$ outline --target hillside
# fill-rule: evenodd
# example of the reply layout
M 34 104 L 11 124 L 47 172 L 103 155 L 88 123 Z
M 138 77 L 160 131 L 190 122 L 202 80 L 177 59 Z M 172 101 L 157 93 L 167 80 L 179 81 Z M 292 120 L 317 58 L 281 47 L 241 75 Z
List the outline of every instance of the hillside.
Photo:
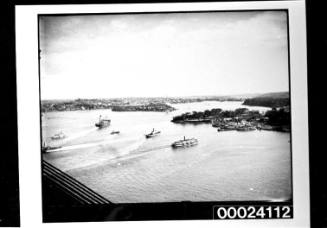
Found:
M 280 107 L 289 106 L 290 104 L 289 92 L 277 92 L 275 93 L 268 93 L 260 95 L 259 96 L 247 99 L 246 98 L 242 105 L 254 106 L 258 106 L 269 107 L 273 108 Z

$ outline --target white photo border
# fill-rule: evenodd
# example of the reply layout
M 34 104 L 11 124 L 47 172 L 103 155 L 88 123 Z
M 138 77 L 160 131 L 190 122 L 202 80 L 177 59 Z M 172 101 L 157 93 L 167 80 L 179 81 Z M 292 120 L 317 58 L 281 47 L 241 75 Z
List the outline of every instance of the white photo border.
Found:
M 178 225 L 202 226 L 245 227 L 309 227 L 310 223 L 309 184 L 308 114 L 307 82 L 305 1 L 294 1 L 240 2 L 185 3 L 126 4 L 101 4 L 79 5 L 32 5 L 28 6 L 20 5 L 15 7 L 16 21 L 16 55 L 17 89 L 18 134 L 19 152 L 20 205 L 21 211 L 21 226 L 52 226 L 57 224 L 48 224 L 42 223 L 42 200 L 41 181 L 40 126 L 38 44 L 38 14 L 74 14 L 138 12 L 191 11 L 224 11 L 247 10 L 287 10 L 289 27 L 289 61 L 291 106 L 292 162 L 292 181 L 294 219 L 252 220 L 178 221 Z M 142 226 L 160 226 L 173 225 L 171 220 L 163 222 L 153 221 L 149 222 L 142 222 Z M 69 226 L 88 227 L 90 223 L 61 223 L 60 226 Z M 109 224 L 96 222 L 91 225 L 105 226 Z M 125 222 L 114 223 L 118 226 L 126 224 Z M 140 222 L 128 222 L 134 226 Z

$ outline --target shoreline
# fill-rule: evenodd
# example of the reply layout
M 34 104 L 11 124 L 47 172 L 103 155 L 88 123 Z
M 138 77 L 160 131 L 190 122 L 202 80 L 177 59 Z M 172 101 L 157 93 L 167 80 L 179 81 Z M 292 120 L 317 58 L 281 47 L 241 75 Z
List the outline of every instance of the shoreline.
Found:
M 289 107 L 287 106 L 285 107 L 273 108 L 269 110 L 264 113 L 260 113 L 259 111 L 251 111 L 246 108 L 239 108 L 232 111 L 223 110 L 219 108 L 217 109 L 206 110 L 203 112 L 199 112 L 193 111 L 192 113 L 188 112 L 174 117 L 171 121 L 176 124 L 210 124 L 219 131 L 225 131 L 234 130 L 241 131 L 262 130 L 266 130 L 286 132 L 290 132 L 290 114 Z

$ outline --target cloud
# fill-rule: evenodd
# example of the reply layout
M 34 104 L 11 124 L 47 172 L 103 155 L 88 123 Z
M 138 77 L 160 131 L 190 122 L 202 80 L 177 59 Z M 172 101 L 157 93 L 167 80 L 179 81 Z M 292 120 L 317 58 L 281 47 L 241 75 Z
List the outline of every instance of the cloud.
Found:
M 56 97 L 58 92 L 51 86 L 60 85 L 62 89 L 60 96 L 70 96 L 83 97 L 86 93 L 85 88 L 88 88 L 87 94 L 94 97 L 102 95 L 112 96 L 155 95 L 165 94 L 194 95 L 188 93 L 239 93 L 258 90 L 277 91 L 288 88 L 287 51 L 287 28 L 285 12 L 265 12 L 199 13 L 112 15 L 53 17 L 41 17 L 40 24 L 40 39 L 42 54 L 41 66 L 42 86 L 48 89 L 42 89 L 43 97 Z M 185 87 L 186 81 L 189 87 Z M 105 86 L 109 83 L 111 87 Z

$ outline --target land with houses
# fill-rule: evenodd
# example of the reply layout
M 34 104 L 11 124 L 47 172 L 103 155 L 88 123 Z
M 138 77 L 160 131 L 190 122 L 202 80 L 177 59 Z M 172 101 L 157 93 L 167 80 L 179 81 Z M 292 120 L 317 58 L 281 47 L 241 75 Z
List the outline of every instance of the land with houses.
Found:
M 151 100 L 143 98 L 137 99 L 134 98 L 130 99 L 119 98 L 121 99 L 87 99 L 65 100 L 49 100 L 41 102 L 41 112 L 64 111 L 91 110 L 104 109 L 110 109 L 113 111 L 120 111 L 118 112 L 127 111 L 141 111 L 164 112 L 176 110 L 173 107 L 159 100 Z
M 122 98 L 100 99 L 86 99 L 64 100 L 41 100 L 41 112 L 62 111 L 91 110 L 100 109 L 110 109 L 113 111 L 142 111 L 163 112 L 167 112 L 175 110 L 171 105 L 181 103 L 188 103 L 208 101 L 242 101 L 244 105 L 255 106 L 276 107 L 289 106 L 289 100 L 288 93 L 284 92 L 282 93 L 256 94 L 225 96 L 200 96 L 178 97 L 134 97 Z
M 41 108 L 42 112 L 61 111 L 91 110 L 100 109 L 112 109 L 112 111 L 154 111 L 163 112 L 176 110 L 169 104 L 187 103 L 207 101 L 242 101 L 242 99 L 237 97 L 225 96 L 194 96 L 190 97 L 152 97 L 148 98 L 140 97 L 123 98 L 101 99 L 86 99 L 64 100 L 41 100 Z
M 258 111 L 252 111 L 246 108 L 240 108 L 233 111 L 229 111 L 218 109 L 214 109 L 208 110 L 201 112 L 184 113 L 178 116 L 173 117 L 172 122 L 179 124 L 196 124 L 205 123 L 212 124 L 212 126 L 217 128 L 218 131 L 236 130 L 240 131 L 259 130 L 273 130 L 286 132 L 290 132 L 290 113 L 288 107 L 282 107 L 280 108 L 273 108 L 265 113 L 261 113 Z
M 291 119 L 290 110 L 290 103 L 288 93 L 271 93 L 247 99 L 243 103 L 244 105 L 248 104 L 250 106 L 258 106 L 271 107 L 271 110 L 262 113 L 244 108 L 240 108 L 233 111 L 218 109 L 205 110 L 204 112 L 197 112 L 195 111 L 186 113 L 173 117 L 172 122 L 180 124 L 191 124 L 209 123 L 219 131 L 238 130 L 238 131 L 261 130 L 274 130 L 278 131 L 289 132 Z

